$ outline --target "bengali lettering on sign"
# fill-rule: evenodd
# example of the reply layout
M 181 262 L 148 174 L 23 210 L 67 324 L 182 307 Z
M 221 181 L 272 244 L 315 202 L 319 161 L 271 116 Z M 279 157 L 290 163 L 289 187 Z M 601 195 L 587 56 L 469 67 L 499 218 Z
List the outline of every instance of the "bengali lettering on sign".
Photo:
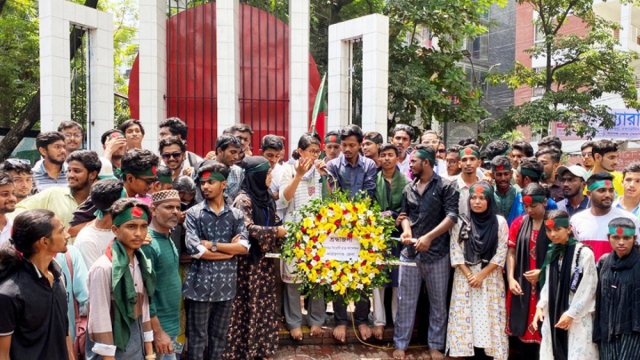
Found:
M 325 253 L 322 260 L 323 261 L 329 260 L 344 261 L 358 260 L 361 247 L 359 240 L 355 238 L 330 236 L 324 241 L 323 245 L 325 249 Z
M 614 109 L 610 111 L 614 116 L 614 127 L 607 129 L 597 126 L 596 127 L 597 131 L 595 135 L 596 139 L 604 138 L 611 139 L 635 139 L 640 138 L 640 112 L 630 109 Z M 574 134 L 567 134 L 566 125 L 561 123 L 555 123 L 556 135 L 562 140 L 581 140 L 582 138 L 577 136 Z

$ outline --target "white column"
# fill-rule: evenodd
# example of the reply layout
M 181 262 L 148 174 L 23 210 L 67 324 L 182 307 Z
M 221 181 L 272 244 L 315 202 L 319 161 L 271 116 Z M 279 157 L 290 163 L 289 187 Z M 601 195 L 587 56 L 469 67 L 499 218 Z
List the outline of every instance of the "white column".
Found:
M 240 88 L 240 58 L 239 53 L 240 41 L 239 0 L 216 0 L 216 28 L 217 84 L 217 132 L 220 136 L 224 130 L 236 123 L 240 123 L 240 106 L 239 102 Z
M 88 119 L 87 131 L 88 149 L 94 150 L 100 152 L 102 148 L 100 140 L 101 135 L 106 131 L 114 127 L 114 81 L 113 70 L 114 66 L 113 57 L 114 50 L 113 45 L 113 23 L 112 14 L 102 12 L 98 14 L 98 29 L 89 31 L 89 40 L 90 46 L 89 51 L 90 57 L 89 61 L 90 65 L 89 72 L 90 76 L 89 89 L 91 100 L 89 104 L 90 116 Z
M 296 149 L 299 138 L 309 129 L 309 45 L 310 13 L 309 0 L 295 0 L 289 2 L 289 52 L 290 56 L 289 65 L 290 72 L 289 97 L 289 153 Z
M 362 94 L 363 103 L 362 106 L 362 125 L 363 131 L 377 131 L 386 139 L 387 135 L 388 85 L 389 34 L 389 22 L 386 16 L 376 14 L 371 16 L 369 23 L 368 32 L 363 35 Z
M 57 130 L 59 122 L 71 119 L 70 78 L 69 35 L 69 21 L 64 19 L 66 2 L 59 0 L 39 1 L 39 24 L 40 80 L 41 131 L 50 131 Z
M 139 72 L 139 84 L 140 120 L 144 126 L 146 132 L 142 146 L 148 149 L 156 149 L 158 141 L 158 123 L 166 118 L 166 104 L 165 100 L 166 88 L 166 0 L 139 0 L 139 21 L 140 25 L 139 38 L 140 42 L 139 57 L 140 61 Z
M 338 38 L 338 29 L 331 25 L 329 29 L 328 70 L 329 74 L 327 80 L 328 84 L 328 110 L 327 129 L 337 130 L 350 123 L 349 114 L 349 89 L 348 85 L 349 69 L 349 59 L 348 55 L 351 46 L 350 42 Z
M 619 41 L 621 46 L 621 50 L 625 51 L 629 50 L 629 44 L 631 40 L 632 32 L 631 16 L 631 12 L 632 8 L 630 4 L 626 3 L 624 4 L 620 4 L 620 25 L 621 27 L 619 35 Z

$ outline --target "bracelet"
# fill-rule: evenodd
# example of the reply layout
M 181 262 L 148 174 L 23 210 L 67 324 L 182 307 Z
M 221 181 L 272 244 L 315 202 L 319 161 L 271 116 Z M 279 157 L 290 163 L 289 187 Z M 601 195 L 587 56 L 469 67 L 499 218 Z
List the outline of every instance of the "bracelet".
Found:
M 465 275 L 467 279 L 472 276 L 472 273 L 470 272 Z
M 154 353 L 152 354 L 146 355 L 145 358 L 147 360 L 155 360 L 156 358 L 156 354 Z

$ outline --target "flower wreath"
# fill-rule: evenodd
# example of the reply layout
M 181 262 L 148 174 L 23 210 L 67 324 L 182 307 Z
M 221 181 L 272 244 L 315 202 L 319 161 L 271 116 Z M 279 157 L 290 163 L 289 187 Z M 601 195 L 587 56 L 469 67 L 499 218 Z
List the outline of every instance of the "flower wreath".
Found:
M 383 216 L 377 203 L 373 203 L 369 197 L 359 195 L 351 200 L 345 193 L 335 192 L 326 199 L 314 199 L 298 210 L 297 218 L 302 221 L 286 223 L 288 234 L 283 246 L 282 256 L 286 261 L 293 262 L 296 276 L 303 294 L 315 297 L 323 296 L 328 302 L 340 295 L 347 301 L 357 301 L 362 297 L 370 297 L 373 289 L 383 286 L 389 282 L 388 262 L 391 258 L 391 242 L 390 235 L 395 227 L 393 217 Z M 337 238 L 348 242 L 353 246 L 353 239 L 357 239 L 360 251 L 352 247 L 352 251 L 357 251 L 358 257 L 347 260 L 338 260 L 328 255 L 326 244 Z

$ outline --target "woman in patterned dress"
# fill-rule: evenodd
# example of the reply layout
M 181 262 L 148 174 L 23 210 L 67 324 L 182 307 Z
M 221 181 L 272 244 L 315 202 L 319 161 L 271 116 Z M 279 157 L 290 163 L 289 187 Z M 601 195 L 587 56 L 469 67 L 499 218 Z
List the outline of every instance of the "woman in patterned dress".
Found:
M 233 206 L 243 211 L 245 218 L 245 224 L 249 233 L 251 247 L 247 256 L 238 258 L 237 290 L 233 305 L 231 323 L 227 335 L 227 344 L 223 359 L 239 359 L 270 358 L 275 353 L 278 343 L 278 320 L 276 314 L 275 269 L 275 260 L 264 258 L 267 252 L 278 252 L 281 240 L 286 234 L 285 228 L 279 225 L 274 201 L 269 191 L 271 180 L 271 170 L 268 160 L 260 156 L 245 157 L 245 176 L 240 192 L 234 202 Z
M 508 359 L 508 338 L 504 331 L 506 323 L 505 292 L 502 270 L 506 257 L 507 249 L 508 226 L 506 221 L 502 216 L 496 215 L 493 186 L 485 182 L 478 182 L 469 189 L 470 194 L 469 201 L 470 221 L 459 221 L 451 231 L 450 253 L 451 257 L 451 265 L 455 268 L 453 288 L 447 331 L 447 348 L 451 357 L 473 357 L 479 349 L 483 349 L 486 356 L 501 360 Z

